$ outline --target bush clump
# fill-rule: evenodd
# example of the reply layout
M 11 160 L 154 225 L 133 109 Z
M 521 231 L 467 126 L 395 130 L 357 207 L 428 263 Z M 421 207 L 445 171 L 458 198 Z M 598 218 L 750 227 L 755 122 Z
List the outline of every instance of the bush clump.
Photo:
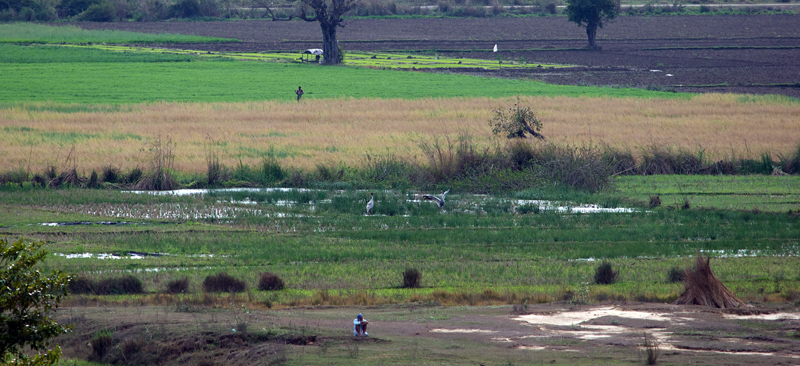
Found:
M 667 280 L 668 283 L 677 283 L 681 282 L 685 279 L 686 273 L 685 271 L 677 267 L 672 267 L 669 271 L 668 273 Z
M 108 278 L 97 281 L 91 279 L 85 276 L 80 276 L 71 280 L 68 287 L 71 294 L 76 294 L 112 295 L 129 294 L 134 294 L 143 293 L 143 286 L 141 280 L 131 275 L 120 277 Z
M 403 274 L 403 283 L 402 288 L 417 288 L 421 287 L 421 279 L 422 275 L 420 271 L 416 269 L 412 268 L 407 268 Z
M 176 280 L 170 281 L 167 285 L 166 292 L 171 294 L 175 294 L 188 293 L 189 281 L 188 277 L 184 277 L 184 278 Z
M 282 290 L 285 288 L 285 284 L 281 277 L 271 272 L 261 274 L 259 283 L 258 288 L 264 291 L 271 291 Z
M 90 344 L 92 350 L 92 354 L 90 355 L 89 360 L 94 361 L 101 361 L 108 352 L 113 349 L 113 340 L 114 334 L 109 330 L 102 330 L 102 331 L 95 333 L 91 339 Z
M 246 288 L 246 283 L 223 272 L 216 275 L 210 275 L 206 277 L 203 283 L 203 290 L 207 292 L 243 292 Z
M 594 280 L 596 284 L 611 284 L 615 282 L 616 278 L 620 271 L 614 271 L 610 262 L 604 261 L 596 268 Z
M 109 278 L 98 281 L 95 287 L 95 294 L 102 295 L 138 294 L 143 292 L 143 288 L 141 280 L 128 274 L 127 276 L 115 278 Z
M 68 288 L 70 293 L 75 294 L 89 294 L 94 292 L 94 288 L 95 286 L 94 281 L 83 275 L 73 278 L 69 283 Z

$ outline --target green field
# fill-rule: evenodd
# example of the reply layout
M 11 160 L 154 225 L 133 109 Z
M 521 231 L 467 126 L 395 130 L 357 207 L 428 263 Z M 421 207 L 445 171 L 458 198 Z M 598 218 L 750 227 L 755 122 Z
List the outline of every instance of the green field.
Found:
M 0 81 L 4 86 L 0 93 L 0 103 L 43 102 L 94 104 L 120 104 L 168 101 L 183 102 L 236 102 L 266 100 L 290 100 L 297 85 L 302 85 L 306 91 L 305 98 L 400 98 L 505 97 L 518 95 L 642 97 L 684 98 L 688 95 L 627 88 L 599 88 L 552 85 L 526 80 L 508 80 L 449 74 L 402 72 L 347 66 L 322 69 L 318 64 L 263 62 L 216 62 L 229 59 L 159 53 L 155 54 L 139 52 L 124 53 L 87 48 L 71 48 L 5 45 L 0 60 Z

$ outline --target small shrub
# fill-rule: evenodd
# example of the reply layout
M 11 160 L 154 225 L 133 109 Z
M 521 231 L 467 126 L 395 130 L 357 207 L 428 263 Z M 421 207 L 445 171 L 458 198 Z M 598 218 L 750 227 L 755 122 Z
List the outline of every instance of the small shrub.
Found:
M 403 283 L 402 288 L 419 288 L 421 285 L 421 273 L 419 270 L 412 268 L 407 268 L 403 274 Z
M 33 178 L 32 182 L 34 186 L 39 186 L 43 188 L 44 188 L 48 186 L 48 181 L 45 177 L 40 174 L 35 174 Z
M 99 186 L 99 180 L 97 172 L 93 170 L 90 176 L 89 182 L 87 183 L 87 187 L 90 188 L 98 188 Z
M 95 294 L 102 295 L 138 294 L 143 292 L 143 288 L 141 280 L 128 274 L 127 276 L 115 278 L 109 278 L 98 281 L 95 287 Z
M 596 268 L 595 275 L 595 284 L 611 284 L 615 282 L 616 278 L 620 271 L 614 271 L 610 262 L 604 261 Z
M 650 199 L 649 206 L 651 209 L 660 206 L 662 203 L 660 196 L 656 195 L 657 196 L 651 196 Z
M 143 174 L 142 170 L 140 168 L 136 167 L 131 170 L 128 175 L 126 179 L 127 182 L 131 184 L 136 184 L 141 178 Z
M 92 353 L 89 360 L 96 361 L 100 361 L 113 347 L 113 333 L 109 330 L 104 330 L 94 334 L 90 342 Z
M 495 116 L 489 122 L 489 126 L 492 127 L 492 131 L 495 135 L 506 134 L 508 138 L 527 138 L 526 133 L 538 138 L 545 139 L 539 132 L 542 127 L 542 123 L 531 108 L 526 106 L 521 106 L 518 100 L 513 107 L 506 110 L 499 108 L 493 111 Z
M 677 267 L 672 267 L 669 271 L 668 273 L 667 280 L 668 283 L 675 283 L 682 282 L 685 278 L 685 271 Z
M 167 289 L 165 290 L 169 293 L 174 294 L 188 293 L 189 281 L 188 277 L 184 277 L 184 278 L 176 280 L 170 281 L 167 285 Z
M 203 290 L 207 292 L 242 292 L 246 289 L 246 285 L 244 281 L 235 278 L 223 272 L 216 275 L 211 275 L 206 277 L 203 283 Z
M 282 180 L 286 177 L 286 172 L 282 168 L 276 158 L 270 157 L 271 158 L 266 158 L 262 161 L 261 172 L 261 183 L 266 185 L 273 184 Z
M 90 279 L 83 275 L 75 277 L 69 282 L 68 288 L 70 293 L 75 294 L 89 294 L 94 292 L 94 282 Z
M 642 346 L 644 350 L 645 354 L 645 363 L 648 365 L 655 365 L 661 353 L 659 347 L 659 342 L 651 336 L 644 332 L 644 338 Z
M 273 273 L 268 272 L 261 274 L 259 283 L 258 287 L 260 290 L 267 291 L 284 290 L 285 286 L 284 282 L 281 277 Z
M 102 168 L 102 181 L 109 183 L 116 183 L 123 177 L 121 177 L 119 169 L 111 166 L 106 166 Z

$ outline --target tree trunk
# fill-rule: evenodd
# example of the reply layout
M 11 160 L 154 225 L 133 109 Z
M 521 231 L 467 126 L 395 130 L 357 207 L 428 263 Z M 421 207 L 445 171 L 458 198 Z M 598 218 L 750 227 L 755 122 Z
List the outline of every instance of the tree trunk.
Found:
M 595 43 L 597 30 L 598 26 L 598 23 L 593 22 L 586 25 L 586 31 L 588 38 L 589 48 L 593 49 L 597 48 Z
M 320 22 L 321 27 L 323 35 L 323 64 L 331 65 L 339 63 L 339 49 L 338 42 L 336 36 L 336 26 L 327 25 L 323 22 Z

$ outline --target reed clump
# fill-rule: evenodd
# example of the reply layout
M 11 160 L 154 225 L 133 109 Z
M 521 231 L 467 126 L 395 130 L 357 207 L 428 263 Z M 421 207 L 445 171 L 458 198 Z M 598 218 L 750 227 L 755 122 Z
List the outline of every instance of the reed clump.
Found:
M 619 273 L 619 270 L 614 270 L 611 263 L 604 260 L 601 264 L 596 267 L 595 273 L 594 280 L 596 284 L 611 284 L 615 282 L 617 277 Z
M 148 143 L 147 149 L 150 159 L 150 170 L 136 182 L 133 189 L 142 190 L 172 190 L 178 188 L 179 184 L 174 178 L 172 174 L 175 157 L 174 150 L 175 144 L 169 137 L 163 138 L 159 136 L 152 141 Z

